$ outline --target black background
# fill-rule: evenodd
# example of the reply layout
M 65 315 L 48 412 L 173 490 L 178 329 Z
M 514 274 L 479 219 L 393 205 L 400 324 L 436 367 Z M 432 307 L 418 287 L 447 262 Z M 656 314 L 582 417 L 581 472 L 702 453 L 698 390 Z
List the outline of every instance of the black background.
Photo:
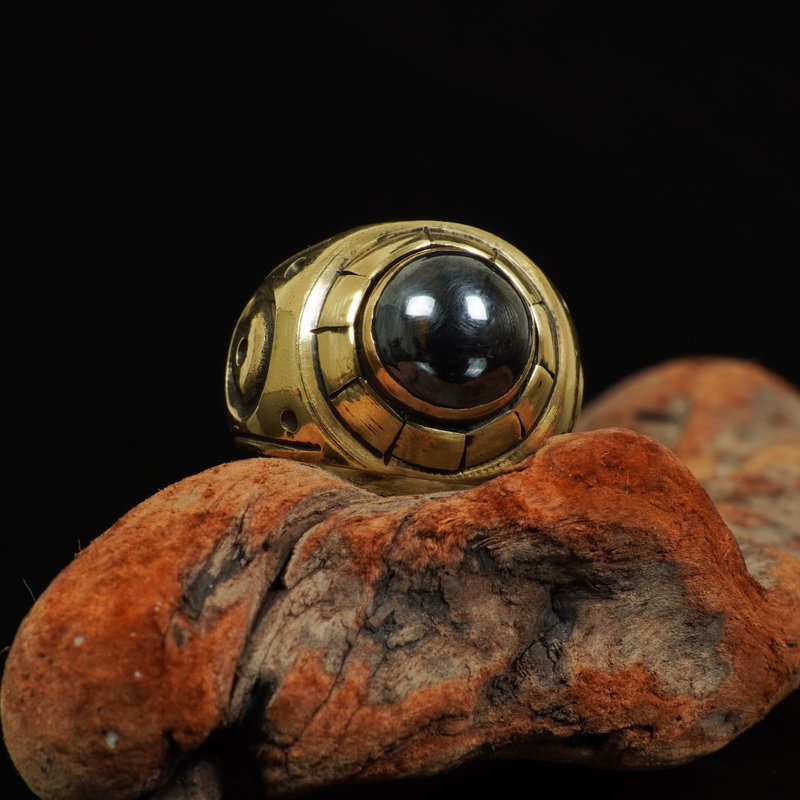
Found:
M 32 601 L 73 554 L 137 502 L 181 477 L 237 456 L 228 437 L 221 386 L 228 338 L 242 306 L 270 267 L 307 245 L 358 224 L 403 219 L 442 219 L 477 225 L 514 243 L 542 266 L 570 304 L 581 339 L 589 400 L 626 374 L 676 355 L 712 352 L 755 359 L 800 385 L 796 345 L 797 262 L 798 14 L 791 2 L 735 7 L 704 17 L 669 4 L 639 4 L 647 13 L 553 2 L 525 4 L 524 14 L 495 2 L 478 7 L 407 4 L 344 9 L 337 3 L 280 11 L 268 3 L 202 9 L 75 11 L 32 2 L 2 11 L 2 221 L 4 523 L 2 645 L 7 644 Z M 413 786 L 422 796 L 462 790 L 506 791 L 516 779 L 538 791 L 549 787 L 611 789 L 618 795 L 789 798 L 800 789 L 796 741 L 800 709 L 796 695 L 725 750 L 687 767 L 657 774 L 615 774 L 531 763 L 476 765 Z M 5 757 L 2 797 L 29 797 Z M 398 798 L 412 787 L 389 785 L 380 791 Z

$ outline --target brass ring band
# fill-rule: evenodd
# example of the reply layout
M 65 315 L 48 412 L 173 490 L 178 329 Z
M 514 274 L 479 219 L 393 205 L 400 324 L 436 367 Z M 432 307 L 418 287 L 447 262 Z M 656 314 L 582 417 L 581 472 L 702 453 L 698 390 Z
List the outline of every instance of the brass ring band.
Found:
M 316 464 L 384 494 L 453 489 L 483 481 L 532 454 L 547 437 L 571 430 L 581 406 L 582 373 L 572 321 L 560 296 L 539 268 L 519 250 L 490 233 L 460 224 L 418 221 L 372 225 L 349 231 L 308 248 L 271 271 L 242 312 L 231 339 L 226 376 L 227 408 L 237 443 L 266 455 L 292 458 Z M 457 269 L 468 270 L 465 281 L 475 288 L 460 292 Z M 462 316 L 458 324 L 441 316 L 444 306 Z M 448 362 L 450 348 L 458 368 Z

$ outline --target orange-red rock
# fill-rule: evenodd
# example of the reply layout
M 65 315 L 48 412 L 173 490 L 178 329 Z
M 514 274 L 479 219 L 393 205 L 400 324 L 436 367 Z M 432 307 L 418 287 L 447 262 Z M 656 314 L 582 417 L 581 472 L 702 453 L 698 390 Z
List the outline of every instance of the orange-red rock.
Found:
M 134 798 L 168 783 L 159 798 L 186 797 L 189 782 L 212 797 L 225 779 L 225 765 L 213 763 L 214 731 L 239 729 L 248 737 L 269 793 L 298 792 L 342 781 L 436 772 L 489 752 L 629 768 L 681 763 L 720 747 L 761 717 L 800 680 L 800 398 L 792 388 L 759 368 L 736 361 L 688 360 L 661 367 L 631 380 L 586 412 L 582 425 L 604 427 L 551 439 L 530 461 L 476 488 L 457 493 L 381 498 L 301 464 L 257 458 L 220 466 L 170 487 L 135 508 L 63 570 L 24 620 L 8 657 L 1 695 L 5 742 L 21 774 L 42 798 Z

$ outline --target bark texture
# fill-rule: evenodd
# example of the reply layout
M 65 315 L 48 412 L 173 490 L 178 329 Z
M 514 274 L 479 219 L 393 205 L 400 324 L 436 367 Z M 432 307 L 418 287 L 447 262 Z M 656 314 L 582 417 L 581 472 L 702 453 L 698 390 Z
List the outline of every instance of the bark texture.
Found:
M 0 698 L 6 745 L 23 777 L 43 799 L 137 798 L 155 791 L 157 799 L 220 798 L 227 771 L 217 743 L 228 734 L 245 743 L 270 795 L 300 793 L 341 781 L 383 779 L 442 771 L 472 757 L 501 754 L 628 768 L 676 765 L 719 748 L 760 718 L 800 682 L 800 395 L 760 367 L 736 361 L 692 359 L 664 365 L 629 380 L 586 410 L 580 432 L 554 438 L 527 462 L 489 482 L 460 493 L 380 498 L 311 467 L 287 461 L 253 459 L 222 465 L 165 489 L 128 513 L 59 575 L 23 621 L 9 655 Z

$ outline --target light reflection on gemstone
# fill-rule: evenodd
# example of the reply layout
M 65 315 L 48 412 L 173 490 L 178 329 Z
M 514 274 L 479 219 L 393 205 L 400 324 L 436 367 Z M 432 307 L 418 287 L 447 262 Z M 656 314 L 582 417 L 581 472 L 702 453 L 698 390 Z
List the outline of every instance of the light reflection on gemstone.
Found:
M 488 319 L 486 305 L 483 300 L 483 299 L 476 295 L 466 295 L 465 300 L 468 314 L 474 321 L 485 321 Z
M 415 295 L 408 298 L 405 308 L 405 314 L 410 317 L 430 317 L 434 309 L 435 303 L 435 299 L 428 295 Z
M 479 357 L 477 358 L 470 358 L 468 367 L 465 371 L 465 376 L 472 378 L 479 377 L 485 371 L 487 364 L 487 359 Z

